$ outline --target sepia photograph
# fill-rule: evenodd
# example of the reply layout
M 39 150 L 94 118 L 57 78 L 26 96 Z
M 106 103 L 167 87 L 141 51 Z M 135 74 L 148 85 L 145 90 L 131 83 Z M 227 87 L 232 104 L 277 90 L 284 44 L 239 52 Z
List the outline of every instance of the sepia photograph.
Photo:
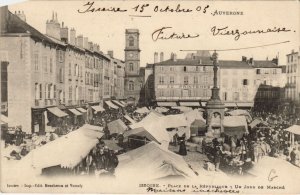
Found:
M 300 4 L 297 0 L 277 1 L 202 1 L 174 0 L 170 1 L 154 0 L 149 1 L 99 0 L 29 0 L 0 6 L 1 117 L 0 164 L 0 191 L 4 193 L 44 193 L 175 194 L 300 194 L 300 40 Z

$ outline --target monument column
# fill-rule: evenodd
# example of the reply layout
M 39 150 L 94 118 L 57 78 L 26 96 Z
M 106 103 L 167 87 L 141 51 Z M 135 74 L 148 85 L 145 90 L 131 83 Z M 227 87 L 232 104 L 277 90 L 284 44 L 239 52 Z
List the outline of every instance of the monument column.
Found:
M 218 79 L 218 55 L 215 50 L 211 58 L 213 62 L 213 69 L 214 73 L 213 82 L 212 95 L 206 106 L 207 120 L 208 131 L 207 135 L 210 135 L 214 137 L 219 137 L 222 132 L 224 131 L 223 127 L 224 113 L 225 107 L 219 96 Z

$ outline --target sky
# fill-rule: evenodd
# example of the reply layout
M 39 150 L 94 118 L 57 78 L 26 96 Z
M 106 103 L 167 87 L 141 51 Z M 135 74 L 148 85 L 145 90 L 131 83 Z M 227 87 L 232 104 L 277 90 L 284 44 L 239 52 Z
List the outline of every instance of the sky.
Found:
M 82 11 L 87 9 L 87 6 L 83 6 L 89 1 L 30 1 L 9 5 L 9 10 L 13 13 L 20 10 L 25 12 L 27 24 L 28 23 L 43 33 L 46 31 L 46 21 L 52 17 L 52 11 L 57 12 L 59 23 L 64 22 L 65 26 L 75 28 L 77 35 L 82 34 L 90 40 L 99 44 L 101 50 L 105 53 L 109 50 L 114 50 L 114 57 L 124 60 L 125 36 L 125 29 L 130 28 L 135 28 L 140 30 L 141 67 L 149 63 L 153 63 L 154 58 L 153 56 L 154 52 L 164 52 L 164 60 L 169 59 L 171 51 L 176 53 L 178 58 L 184 58 L 187 53 L 179 50 L 228 49 L 250 47 L 288 41 L 288 43 L 251 49 L 219 52 L 219 59 L 224 60 L 241 60 L 242 56 L 251 57 L 257 60 L 264 60 L 267 58 L 270 60 L 279 54 L 279 65 L 286 65 L 286 54 L 290 53 L 292 49 L 299 50 L 299 10 L 300 6 L 297 1 L 258 1 L 254 2 L 246 1 L 152 1 L 145 2 L 141 1 L 95 1 L 94 8 L 102 7 L 118 7 L 129 10 L 126 12 L 118 13 L 108 12 L 78 13 L 78 9 Z M 288 32 L 243 35 L 236 41 L 232 35 L 213 36 L 211 30 L 213 26 L 220 28 L 228 27 L 228 29 L 244 31 L 248 31 L 261 30 L 274 27 L 290 29 L 292 31 Z M 174 32 L 195 35 L 199 35 L 199 37 L 192 39 L 174 39 L 153 41 L 152 34 L 155 30 L 164 27 L 173 27 L 164 31 L 166 36 Z M 162 8 L 169 6 L 175 8 L 179 5 L 183 8 L 188 8 L 194 10 L 190 13 L 160 13 L 154 11 L 155 6 Z M 214 11 L 236 11 L 243 12 L 243 15 L 219 15 L 213 16 Z M 134 11 L 133 7 L 144 4 L 149 4 L 142 13 Z M 133 17 L 129 15 L 146 15 L 152 17 Z M 195 11 L 198 6 L 202 6 L 200 12 Z M 203 8 L 208 5 L 206 13 L 203 13 Z

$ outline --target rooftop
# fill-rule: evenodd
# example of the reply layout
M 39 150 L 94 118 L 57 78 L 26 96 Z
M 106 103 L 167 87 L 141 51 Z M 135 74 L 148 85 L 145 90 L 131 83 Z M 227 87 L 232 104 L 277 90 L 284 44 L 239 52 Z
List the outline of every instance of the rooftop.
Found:
M 251 65 L 250 66 L 248 62 L 242 61 L 225 60 L 220 60 L 219 63 L 221 69 L 232 68 L 247 69 L 252 69 L 253 67 Z
M 278 65 L 275 63 L 271 61 L 265 60 L 254 60 L 253 65 L 254 68 L 278 68 Z

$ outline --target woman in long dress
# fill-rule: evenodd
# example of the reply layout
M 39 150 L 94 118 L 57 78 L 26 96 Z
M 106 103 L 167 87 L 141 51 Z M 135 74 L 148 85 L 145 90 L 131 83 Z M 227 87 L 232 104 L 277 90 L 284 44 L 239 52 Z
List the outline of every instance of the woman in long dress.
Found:
M 179 138 L 179 154 L 183 156 L 187 155 L 187 153 L 185 141 L 185 135 L 183 135 L 183 136 Z

